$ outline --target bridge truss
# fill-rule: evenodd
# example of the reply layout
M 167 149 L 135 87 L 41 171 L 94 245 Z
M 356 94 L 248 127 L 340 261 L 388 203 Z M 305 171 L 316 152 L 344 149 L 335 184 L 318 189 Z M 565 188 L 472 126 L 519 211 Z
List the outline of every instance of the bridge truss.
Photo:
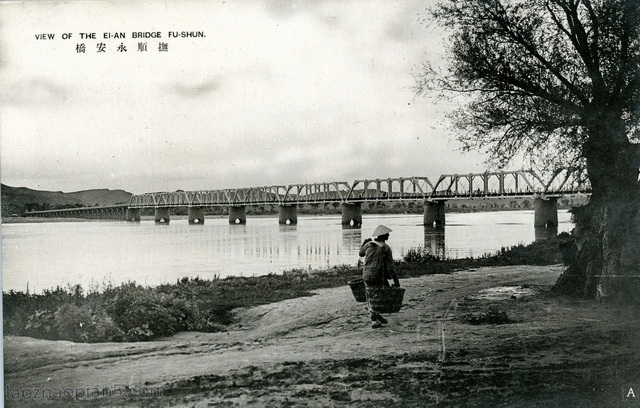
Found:
M 545 179 L 531 170 L 442 175 L 434 183 L 427 177 L 394 178 L 367 180 L 357 180 L 350 184 L 346 182 L 336 182 L 305 184 L 300 184 L 216 190 L 186 191 L 148 193 L 132 196 L 128 208 L 197 207 L 261 205 L 288 205 L 329 202 L 352 203 L 375 201 L 410 200 L 444 200 L 489 197 L 512 196 L 556 196 L 591 193 L 590 185 L 578 173 L 566 170 L 557 171 L 550 177 Z

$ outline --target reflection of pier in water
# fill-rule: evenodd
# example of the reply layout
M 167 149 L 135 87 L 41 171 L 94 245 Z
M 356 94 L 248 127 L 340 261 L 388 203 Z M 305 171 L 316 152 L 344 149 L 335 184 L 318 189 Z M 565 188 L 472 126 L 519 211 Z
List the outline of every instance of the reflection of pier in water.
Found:
M 543 240 L 556 237 L 558 233 L 558 228 L 557 226 L 545 227 L 540 227 L 536 226 L 535 229 L 535 239 L 536 241 Z
M 427 252 L 436 257 L 445 258 L 446 253 L 445 250 L 445 226 L 424 226 L 424 248 Z
M 424 251 L 432 255 L 443 259 L 448 255 L 445 243 L 445 232 L 446 226 L 424 226 Z M 556 237 L 558 233 L 558 229 L 557 225 L 552 227 L 534 227 L 535 241 L 545 240 Z
M 350 248 L 359 248 L 363 240 L 362 235 L 361 229 L 354 229 L 347 226 L 343 226 L 342 233 L 342 242 L 343 248 L 349 249 Z

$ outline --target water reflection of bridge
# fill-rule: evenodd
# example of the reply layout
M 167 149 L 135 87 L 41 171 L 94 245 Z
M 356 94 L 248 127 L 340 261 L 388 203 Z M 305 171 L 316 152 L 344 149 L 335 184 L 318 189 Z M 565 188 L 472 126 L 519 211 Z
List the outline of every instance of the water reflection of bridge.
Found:
M 445 235 L 446 231 L 444 226 L 424 226 L 424 251 L 429 254 L 443 258 L 449 256 L 445 243 Z M 534 236 L 535 241 L 556 237 L 558 233 L 558 225 L 553 226 L 534 226 Z
M 350 184 L 346 182 L 332 182 L 214 190 L 158 192 L 133 195 L 128 205 L 30 212 L 23 215 L 34 217 L 75 217 L 116 218 L 140 221 L 140 209 L 153 209 L 156 223 L 162 224 L 170 221 L 171 209 L 184 207 L 188 209 L 189 224 L 201 224 L 205 222 L 204 209 L 210 207 L 227 207 L 231 224 L 246 224 L 246 206 L 277 205 L 279 209 L 279 224 L 297 224 L 297 206 L 305 204 L 336 203 L 342 205 L 342 223 L 345 227 L 360 228 L 362 223 L 362 203 L 386 201 L 421 201 L 424 206 L 424 224 L 428 226 L 443 226 L 445 222 L 445 201 L 489 197 L 534 197 L 535 226 L 557 226 L 557 199 L 563 195 L 590 194 L 590 186 L 574 172 L 562 170 L 545 179 L 531 170 L 513 171 L 442 175 L 434 182 L 426 177 L 393 178 L 369 180 L 357 180 Z

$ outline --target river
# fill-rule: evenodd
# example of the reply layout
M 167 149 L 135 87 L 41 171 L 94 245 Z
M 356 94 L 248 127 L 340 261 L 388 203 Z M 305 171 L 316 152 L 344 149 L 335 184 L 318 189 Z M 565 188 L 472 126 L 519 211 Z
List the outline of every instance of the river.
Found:
M 536 238 L 533 210 L 468 213 L 447 213 L 447 227 L 438 230 L 422 227 L 422 215 L 364 215 L 362 229 L 342 229 L 340 216 L 298 216 L 298 225 L 279 225 L 276 217 L 248 217 L 246 225 L 229 225 L 227 218 L 207 218 L 203 225 L 189 225 L 185 218 L 173 217 L 168 225 L 155 225 L 154 220 L 144 219 L 138 223 L 111 221 L 12 223 L 2 225 L 2 277 L 3 291 L 15 290 L 36 293 L 59 286 L 80 284 L 86 289 L 100 289 L 106 285 L 132 281 L 145 285 L 171 283 L 183 277 L 209 278 L 231 276 L 255 276 L 297 268 L 320 268 L 343 264 L 356 265 L 360 243 L 381 223 L 393 229 L 389 243 L 396 259 L 400 259 L 410 248 L 425 247 L 435 254 L 455 258 L 474 256 L 495 252 L 502 247 L 533 242 Z M 569 231 L 573 228 L 568 211 L 560 211 L 558 232 Z

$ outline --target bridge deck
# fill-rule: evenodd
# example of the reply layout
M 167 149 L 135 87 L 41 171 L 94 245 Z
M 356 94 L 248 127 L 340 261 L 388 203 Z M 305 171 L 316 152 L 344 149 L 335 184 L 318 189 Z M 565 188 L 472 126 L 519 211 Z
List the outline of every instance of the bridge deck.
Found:
M 271 204 L 286 205 L 331 202 L 350 203 L 392 200 L 436 200 L 465 199 L 473 197 L 526 196 L 556 196 L 590 192 L 590 186 L 583 180 L 578 179 L 574 173 L 566 171 L 556 172 L 549 180 L 545 180 L 531 170 L 443 175 L 435 182 L 426 177 L 393 178 L 369 180 L 357 180 L 350 184 L 346 182 L 335 182 L 257 187 L 233 189 L 197 191 L 157 192 L 131 196 L 130 208 L 186 207 L 265 205 Z
M 42 215 L 46 216 L 119 212 L 127 209 L 189 207 L 196 207 L 264 205 L 292 205 L 329 202 L 350 203 L 377 201 L 412 200 L 443 200 L 511 196 L 545 196 L 549 197 L 590 193 L 590 185 L 579 174 L 565 170 L 559 171 L 546 180 L 531 170 L 442 175 L 434 182 L 425 177 L 392 178 L 368 180 L 357 180 L 350 184 L 346 182 L 331 182 L 308 184 L 281 185 L 232 189 L 191 191 L 158 192 L 133 195 L 128 205 L 76 208 L 31 212 L 24 215 L 33 216 Z

